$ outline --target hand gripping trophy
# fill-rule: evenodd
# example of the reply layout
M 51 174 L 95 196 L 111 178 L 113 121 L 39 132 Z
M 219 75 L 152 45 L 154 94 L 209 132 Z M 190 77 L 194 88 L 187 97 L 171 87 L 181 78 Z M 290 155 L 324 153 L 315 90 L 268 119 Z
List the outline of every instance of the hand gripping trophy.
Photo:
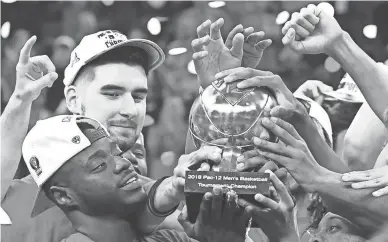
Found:
M 254 172 L 236 172 L 237 158 L 244 152 L 255 148 L 252 141 L 252 137 L 260 137 L 273 142 L 277 140 L 277 137 L 267 131 L 261 124 L 261 119 L 269 116 L 270 109 L 277 105 L 275 98 L 268 88 L 258 87 L 243 89 L 236 88 L 239 81 L 231 83 L 226 83 L 222 80 L 216 80 L 199 94 L 200 95 L 193 104 L 190 114 L 189 121 L 189 130 L 195 145 L 198 148 L 203 145 L 212 145 L 220 147 L 223 150 L 221 164 L 211 166 L 211 171 L 188 171 L 186 174 L 186 180 L 185 191 L 189 220 L 194 221 L 198 215 L 200 202 L 204 193 L 212 190 L 213 186 L 218 185 L 227 190 L 233 190 L 242 198 L 252 201 L 255 193 L 268 193 L 269 186 L 267 174 Z

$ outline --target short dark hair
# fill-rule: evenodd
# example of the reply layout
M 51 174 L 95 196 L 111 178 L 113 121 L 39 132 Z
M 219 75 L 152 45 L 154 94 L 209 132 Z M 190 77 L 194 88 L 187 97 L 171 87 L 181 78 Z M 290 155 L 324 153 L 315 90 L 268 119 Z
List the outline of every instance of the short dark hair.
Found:
M 85 80 L 92 81 L 95 77 L 94 67 L 110 63 L 121 63 L 126 64 L 130 66 L 141 66 L 144 70 L 147 76 L 149 71 L 148 58 L 146 51 L 140 48 L 136 47 L 121 47 L 114 49 L 103 54 L 97 58 L 88 63 L 84 66 L 79 71 L 74 79 L 74 85 L 79 80 Z

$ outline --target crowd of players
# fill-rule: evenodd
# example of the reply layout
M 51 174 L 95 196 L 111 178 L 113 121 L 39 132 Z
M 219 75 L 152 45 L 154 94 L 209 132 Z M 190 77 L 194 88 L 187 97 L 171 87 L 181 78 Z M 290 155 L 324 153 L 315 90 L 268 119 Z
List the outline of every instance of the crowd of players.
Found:
M 185 172 L 195 165 L 201 163 L 199 170 L 209 170 L 210 166 L 205 159 L 217 164 L 221 159 L 221 148 L 204 146 L 197 150 L 188 135 L 185 154 L 180 157 L 173 176 L 160 178 L 156 181 L 147 178 L 142 131 L 145 116 L 147 89 L 147 74 L 164 62 L 164 54 L 156 44 L 147 40 L 129 40 L 119 32 L 108 30 L 85 36 L 73 52 L 63 80 L 67 107 L 74 115 L 57 116 L 40 121 L 27 133 L 31 105 L 43 88 L 51 86 L 58 77 L 53 64 L 47 56 L 30 56 L 30 51 L 37 39 L 33 36 L 22 48 L 16 70 L 16 84 L 15 89 L 1 117 L 2 208 L 11 220 L 11 224 L 2 225 L 2 240 L 7 241 L 96 241 L 328 241 L 388 241 L 388 235 L 388 178 L 386 156 L 387 148 L 376 142 L 387 131 L 375 126 L 364 127 L 373 119 L 386 127 L 388 123 L 388 101 L 384 98 L 388 93 L 388 67 L 374 61 L 356 45 L 348 33 L 342 30 L 335 18 L 313 5 L 309 5 L 292 16 L 282 29 L 284 45 L 288 45 L 296 52 L 306 54 L 326 54 L 334 58 L 355 81 L 366 100 L 348 131 L 346 146 L 363 140 L 365 146 L 347 153 L 347 157 L 339 157 L 332 149 L 331 134 L 326 124 L 311 112 L 316 103 L 310 98 L 292 93 L 277 74 L 255 69 L 271 41 L 249 28 L 237 25 L 223 42 L 220 32 L 224 19 L 212 23 L 208 20 L 197 28 L 198 38 L 192 41 L 193 57 L 200 87 L 205 89 L 215 78 L 230 82 L 243 79 L 237 86 L 241 88 L 264 86 L 272 90 L 279 104 L 271 110 L 270 117 L 261 120 L 263 126 L 279 138 L 281 142 L 273 143 L 255 136 L 252 141 L 258 149 L 240 155 L 238 169 L 242 171 L 254 169 L 270 174 L 271 196 L 256 193 L 255 198 L 260 205 L 249 203 L 230 191 L 225 197 L 221 188 L 215 187 L 212 192 L 204 195 L 197 220 L 194 224 L 188 221 L 187 208 L 183 206 L 184 194 Z M 354 161 L 365 156 L 359 152 L 365 152 L 378 159 L 358 161 L 374 165 L 374 169 L 363 171 L 352 171 L 346 160 L 350 155 Z M 13 179 L 22 154 L 31 175 L 21 179 Z M 258 224 L 260 228 L 248 228 L 251 219 Z M 362 129 L 355 135 L 348 132 Z M 364 148 L 378 145 L 369 151 Z

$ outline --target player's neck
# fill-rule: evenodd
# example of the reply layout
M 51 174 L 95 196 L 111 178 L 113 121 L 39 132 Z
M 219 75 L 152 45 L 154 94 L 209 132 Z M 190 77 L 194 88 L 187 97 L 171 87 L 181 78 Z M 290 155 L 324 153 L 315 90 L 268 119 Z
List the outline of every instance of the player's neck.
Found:
M 68 217 L 72 222 L 74 229 L 79 232 L 85 235 L 93 241 L 96 242 L 107 242 L 105 241 L 113 242 L 132 241 L 136 241 L 137 235 L 135 228 L 126 220 L 120 218 L 106 217 L 94 217 L 90 216 L 80 213 L 73 214 Z

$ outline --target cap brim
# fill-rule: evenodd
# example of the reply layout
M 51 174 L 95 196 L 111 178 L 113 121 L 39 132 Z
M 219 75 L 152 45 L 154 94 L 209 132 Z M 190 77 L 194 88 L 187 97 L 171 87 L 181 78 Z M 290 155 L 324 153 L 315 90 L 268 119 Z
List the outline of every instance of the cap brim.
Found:
M 102 55 L 112 50 L 117 48 L 130 46 L 131 47 L 136 47 L 144 50 L 148 54 L 149 70 L 150 72 L 158 67 L 163 63 L 165 59 L 165 55 L 162 49 L 155 43 L 149 40 L 143 39 L 130 39 L 126 41 L 124 41 L 102 52 L 86 61 L 85 64 L 86 64 L 97 58 Z
M 37 195 L 35 199 L 31 214 L 31 218 L 33 218 L 37 216 L 47 210 L 55 206 L 55 205 L 46 195 L 44 191 L 40 188 L 39 187 Z
M 299 94 L 294 94 L 295 98 L 300 99 L 307 101 L 310 105 L 309 116 L 314 118 L 320 123 L 324 130 L 326 132 L 331 143 L 333 143 L 332 134 L 332 127 L 330 119 L 327 113 L 318 103 L 311 99 L 303 95 Z
M 351 95 L 343 92 L 333 91 L 329 91 L 331 92 L 323 92 L 323 94 L 327 96 L 341 101 L 355 103 L 363 103 L 365 100 L 362 98 L 355 95 Z

